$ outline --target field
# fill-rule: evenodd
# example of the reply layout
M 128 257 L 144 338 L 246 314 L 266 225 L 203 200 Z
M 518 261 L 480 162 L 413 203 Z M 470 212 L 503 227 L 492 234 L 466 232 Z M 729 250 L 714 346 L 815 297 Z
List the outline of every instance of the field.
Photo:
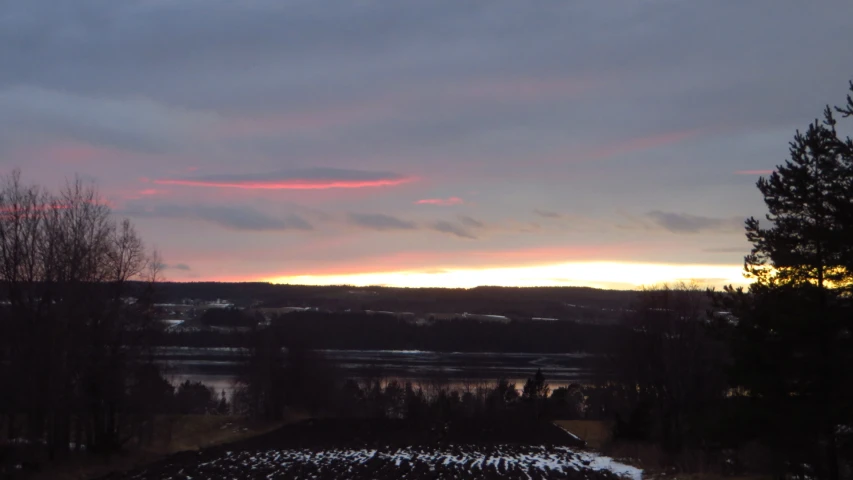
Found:
M 318 420 L 288 426 L 266 435 L 225 446 L 178 454 L 152 465 L 126 473 L 108 476 L 108 480 L 261 479 L 392 479 L 483 478 L 531 479 L 548 478 L 593 479 L 641 478 L 642 471 L 582 449 L 573 438 L 557 427 L 543 422 L 519 431 L 519 425 L 496 427 L 472 421 L 446 428 L 415 428 L 404 422 L 389 421 L 369 422 L 338 420 Z M 506 438 L 516 432 L 520 441 L 508 442 Z M 528 443 L 535 438 L 543 443 Z
M 504 478 L 535 479 L 539 478 L 602 479 L 625 477 L 635 479 L 642 478 L 639 470 L 614 462 L 607 458 L 584 452 L 577 452 L 567 447 L 499 445 L 491 446 L 449 445 L 443 448 L 426 446 L 402 448 L 360 449 L 304 449 L 227 451 L 213 458 L 198 454 L 193 457 L 184 457 L 123 477 L 128 480 L 161 479 L 165 480 L 202 479 L 216 480 L 235 479 L 375 479 L 466 478 L 475 479 Z

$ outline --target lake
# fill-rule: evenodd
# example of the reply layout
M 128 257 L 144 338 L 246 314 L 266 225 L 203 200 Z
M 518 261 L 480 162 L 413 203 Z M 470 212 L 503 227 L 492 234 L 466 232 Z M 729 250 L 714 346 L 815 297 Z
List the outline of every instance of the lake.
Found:
M 441 382 L 457 389 L 472 384 L 492 383 L 499 378 L 506 378 L 521 388 L 526 379 L 534 375 L 538 368 L 542 370 L 552 388 L 591 381 L 600 370 L 601 357 L 582 353 L 559 354 L 414 351 L 383 350 L 321 350 L 322 355 L 348 378 L 363 380 L 373 378 L 418 384 Z M 224 389 L 228 395 L 233 391 L 242 360 L 248 353 L 245 349 L 215 348 L 161 347 L 156 350 L 155 361 L 163 367 L 166 377 L 174 382 L 199 381 L 219 391 Z

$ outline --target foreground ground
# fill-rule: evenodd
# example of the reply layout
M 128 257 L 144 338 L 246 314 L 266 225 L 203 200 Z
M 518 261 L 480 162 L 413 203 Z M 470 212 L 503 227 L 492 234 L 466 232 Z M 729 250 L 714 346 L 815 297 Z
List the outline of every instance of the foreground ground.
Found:
M 212 446 L 240 441 L 272 431 L 289 422 L 297 422 L 307 417 L 295 414 L 280 422 L 262 423 L 251 422 L 242 417 L 209 415 L 191 415 L 157 416 L 154 427 L 154 437 L 151 442 L 144 445 L 129 444 L 125 450 L 108 458 L 90 455 L 85 452 L 73 452 L 67 457 L 58 462 L 49 462 L 43 448 L 19 442 L 10 444 L 0 441 L 0 479 L 55 480 L 86 480 L 103 476 L 112 472 L 129 470 L 163 460 L 178 452 L 201 450 Z
M 556 426 L 544 422 L 532 425 L 512 424 L 493 425 L 486 422 L 466 422 L 461 424 L 425 427 L 394 421 L 330 420 L 308 421 L 284 427 L 268 434 L 244 441 L 194 452 L 184 452 L 139 469 L 106 477 L 110 480 L 185 479 L 355 479 L 498 478 L 557 478 L 592 479 L 641 478 L 642 471 L 583 450 L 575 438 Z

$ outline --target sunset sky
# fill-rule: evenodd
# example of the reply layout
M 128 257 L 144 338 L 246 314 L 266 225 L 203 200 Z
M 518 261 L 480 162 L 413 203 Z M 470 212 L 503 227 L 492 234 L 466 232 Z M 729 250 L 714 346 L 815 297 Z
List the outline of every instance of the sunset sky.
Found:
M 841 103 L 853 74 L 853 1 L 723 0 L 490 1 L 126 0 L 8 0 L 0 8 L 0 171 L 21 167 L 26 180 L 55 188 L 76 174 L 95 181 L 118 215 L 131 217 L 148 245 L 162 252 L 166 279 L 464 287 L 479 285 L 587 285 L 616 289 L 687 278 L 717 285 L 742 281 L 742 260 L 749 247 L 743 236 L 743 218 L 765 212 L 755 181 L 785 159 L 789 138 L 816 117 L 826 103 Z

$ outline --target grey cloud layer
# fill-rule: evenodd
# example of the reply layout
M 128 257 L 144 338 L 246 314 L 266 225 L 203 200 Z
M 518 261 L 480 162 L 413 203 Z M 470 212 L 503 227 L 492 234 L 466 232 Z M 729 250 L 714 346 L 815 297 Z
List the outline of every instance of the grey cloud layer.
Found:
M 473 218 L 469 216 L 463 216 L 465 215 L 459 217 L 459 221 L 465 226 L 471 228 L 484 228 L 485 224 L 480 221 Z
M 559 213 L 551 211 L 537 209 L 533 212 L 540 217 L 552 219 L 561 218 L 561 216 Z
M 674 233 L 697 233 L 711 231 L 736 232 L 737 230 L 743 231 L 744 219 L 739 217 L 724 218 L 716 218 L 680 213 L 657 211 L 651 211 L 647 215 L 652 221 L 660 227 Z
M 800 56 L 806 63 L 814 46 L 843 49 L 844 41 L 826 43 L 811 36 L 785 39 L 777 32 L 819 30 L 834 40 L 849 39 L 845 19 L 852 8 L 843 0 L 829 0 L 812 5 L 780 0 L 769 11 L 762 2 L 725 4 L 717 1 L 673 2 L 641 2 L 614 0 L 605 8 L 573 2 L 531 5 L 502 0 L 483 5 L 444 1 L 397 5 L 388 2 L 337 4 L 335 8 L 302 2 L 257 1 L 249 5 L 238 2 L 106 2 L 83 0 L 65 7 L 46 0 L 7 1 L 0 17 L 0 58 L 7 59 L 0 77 L 0 87 L 27 84 L 84 95 L 111 98 L 139 96 L 167 104 L 223 112 L 274 112 L 378 97 L 394 86 L 405 86 L 401 92 L 422 90 L 437 79 L 458 85 L 461 80 L 474 97 L 483 97 L 493 79 L 539 80 L 538 90 L 547 91 L 548 79 L 614 78 L 618 84 L 609 86 L 607 94 L 644 91 L 646 96 L 620 95 L 621 115 L 600 120 L 635 129 L 638 117 L 651 115 L 671 128 L 685 123 L 684 115 L 712 124 L 731 119 L 733 113 L 766 119 L 768 112 L 749 107 L 759 102 L 776 120 L 793 119 L 810 112 L 807 104 L 777 101 L 799 83 L 827 88 L 806 69 L 787 69 L 785 58 Z M 411 134 L 426 138 L 461 127 L 473 128 L 490 118 L 510 124 L 531 119 L 530 110 L 496 117 L 493 110 L 452 121 L 462 110 L 429 98 L 423 106 L 437 105 L 434 114 L 405 128 Z M 562 116 L 577 131 L 590 123 L 590 115 Z M 516 92 L 529 99 L 525 89 L 494 90 L 507 101 Z M 840 61 L 835 71 L 821 74 L 843 79 L 849 73 Z M 552 121 L 549 102 L 536 109 Z M 593 35 L 607 35 L 606 41 L 588 42 Z M 599 105 L 574 105 L 592 113 Z M 774 82 L 783 73 L 791 82 Z M 765 69 L 752 68 L 759 59 Z M 431 122 L 438 130 L 425 129 Z M 401 125 L 397 118 L 389 126 Z
M 465 228 L 457 224 L 446 221 L 436 221 L 430 225 L 430 228 L 436 231 L 453 235 L 461 238 L 472 239 L 476 239 L 476 237 Z
M 419 2 L 326 2 L 263 0 L 102 1 L 6 0 L 0 14 L 0 165 L 20 165 L 30 177 L 60 178 L 78 173 L 96 175 L 102 187 L 121 198 L 145 187 L 138 178 L 228 181 L 253 181 L 280 178 L 371 180 L 411 175 L 424 181 L 370 192 L 234 192 L 227 206 L 199 205 L 207 201 L 225 202 L 206 191 L 165 187 L 170 205 L 136 205 L 135 215 L 205 221 L 235 231 L 221 233 L 239 249 L 241 231 L 307 230 L 343 218 L 350 226 L 375 231 L 409 231 L 406 235 L 387 234 L 369 246 L 352 246 L 352 256 L 372 248 L 394 253 L 411 248 L 451 249 L 470 244 L 507 249 L 570 243 L 595 245 L 614 237 L 607 226 L 574 231 L 570 237 L 549 227 L 580 215 L 605 220 L 624 207 L 635 213 L 631 242 L 655 238 L 653 229 L 678 233 L 723 232 L 731 239 L 716 238 L 720 245 L 734 245 L 742 235 L 741 219 L 761 207 L 752 179 L 730 174 L 736 170 L 770 168 L 782 159 L 791 133 L 818 115 L 824 103 L 842 100 L 849 75 L 851 0 L 721 2 L 717 0 L 628 0 L 548 2 L 430 0 Z M 30 147 L 65 142 L 110 147 L 110 157 L 100 160 L 60 158 L 40 172 L 27 171 Z M 452 196 L 464 197 L 467 217 L 431 218 L 413 205 L 417 199 Z M 328 215 L 276 216 L 255 206 L 288 200 L 319 209 Z M 188 243 L 166 225 L 149 222 L 145 236 L 160 245 Z M 702 248 L 703 235 L 693 235 L 680 246 L 684 258 Z M 146 162 L 122 155 L 122 151 L 146 153 Z M 195 177 L 185 177 L 188 166 L 198 167 Z M 671 134 L 686 131 L 698 132 L 686 138 Z
M 126 209 L 117 212 L 117 214 L 137 217 L 200 220 L 216 224 L 233 230 L 254 231 L 309 230 L 313 228 L 311 224 L 298 215 L 290 214 L 283 218 L 274 217 L 247 206 L 185 205 L 163 204 L 148 206 L 130 204 Z
M 4 129 L 25 133 L 45 134 L 92 144 L 148 153 L 160 153 L 180 149 L 214 123 L 216 119 L 213 115 L 195 113 L 184 109 L 168 107 L 150 100 L 129 97 L 120 99 L 95 97 L 33 87 L 14 87 L 0 90 L 0 124 Z
M 378 231 L 399 230 L 412 230 L 418 228 L 414 223 L 402 220 L 390 215 L 380 214 L 348 213 L 348 219 L 351 224 L 364 228 Z
M 178 264 L 169 264 L 164 266 L 165 269 L 173 270 L 186 271 L 191 271 L 191 267 L 189 265 L 181 263 L 176 263 Z
M 425 229 L 465 239 L 474 239 L 478 237 L 472 233 L 470 229 L 482 229 L 486 226 L 476 219 L 466 216 L 460 216 L 458 222 L 443 220 L 438 220 L 419 225 L 414 222 L 403 220 L 394 216 L 381 214 L 348 213 L 348 219 L 349 223 L 365 229 L 380 231 L 407 230 L 414 230 Z

